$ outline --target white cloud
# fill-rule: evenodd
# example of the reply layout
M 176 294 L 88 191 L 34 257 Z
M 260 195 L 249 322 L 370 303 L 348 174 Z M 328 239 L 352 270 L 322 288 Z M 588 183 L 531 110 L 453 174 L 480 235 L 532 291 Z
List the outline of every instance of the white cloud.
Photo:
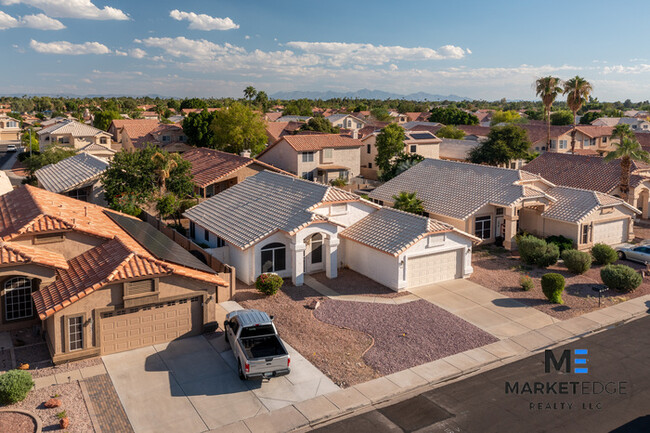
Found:
M 224 30 L 238 29 L 239 25 L 234 23 L 232 19 L 228 17 L 224 18 L 213 17 L 205 14 L 197 14 L 193 12 L 185 12 L 177 10 L 172 10 L 170 13 L 170 17 L 178 21 L 186 20 L 190 22 L 188 28 L 194 30 L 202 30 L 206 31 L 217 30 L 226 31 Z
M 226 43 L 221 45 L 203 39 L 197 40 L 188 39 L 184 37 L 168 38 L 169 37 L 159 38 L 150 37 L 143 40 L 135 39 L 134 42 L 143 44 L 146 46 L 160 48 L 173 57 L 187 57 L 198 60 L 209 60 L 225 54 L 244 53 L 245 49 Z
M 115 50 L 115 54 L 118 56 L 128 56 L 128 53 L 123 51 L 117 50 Z
M 30 47 L 34 50 L 40 53 L 47 54 L 72 55 L 95 54 L 110 54 L 111 50 L 104 45 L 97 42 L 86 42 L 82 44 L 76 44 L 65 41 L 60 41 L 45 43 L 32 40 L 30 42 Z
M 245 35 L 244 39 L 245 38 L 247 40 L 251 39 L 250 38 L 250 36 L 249 35 Z
M 626 74 L 638 74 L 648 72 L 650 72 L 650 64 L 637 64 L 639 65 L 629 66 L 618 65 L 612 66 L 607 66 L 603 68 L 602 73 L 606 75 L 611 73 Z
M 66 28 L 60 21 L 49 17 L 44 14 L 26 15 L 22 17 L 15 18 L 1 11 L 0 12 L 0 30 L 19 27 L 36 29 L 41 30 L 60 30 Z
M 3 5 L 25 4 L 40 9 L 50 16 L 58 18 L 78 18 L 96 20 L 127 20 L 130 18 L 122 10 L 107 6 L 101 9 L 96 6 L 89 0 L 0 0 Z
M 129 55 L 134 58 L 139 59 L 140 59 L 144 58 L 147 54 L 147 52 L 146 51 L 139 48 L 135 48 L 130 50 L 129 51 Z

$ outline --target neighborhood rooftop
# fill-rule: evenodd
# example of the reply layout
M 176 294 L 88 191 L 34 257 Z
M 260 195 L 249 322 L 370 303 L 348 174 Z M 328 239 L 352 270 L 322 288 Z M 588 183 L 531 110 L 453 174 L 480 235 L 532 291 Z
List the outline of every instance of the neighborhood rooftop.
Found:
M 95 181 L 108 167 L 108 163 L 102 159 L 85 152 L 83 152 L 65 159 L 54 164 L 49 164 L 35 171 L 35 175 L 39 182 L 46 190 L 57 193 L 67 192 L 69 190 L 83 187 L 86 183 Z
M 37 132 L 38 135 L 42 135 L 47 133 L 54 134 L 70 134 L 76 137 L 94 136 L 102 134 L 109 135 L 107 132 L 89 125 L 72 120 L 65 120 L 61 122 L 42 129 Z
M 291 147 L 297 151 L 315 151 L 327 148 L 339 148 L 360 147 L 363 145 L 360 140 L 347 137 L 336 134 L 316 134 L 314 135 L 286 135 L 281 137 L 281 139 L 286 141 Z M 278 141 L 267 148 L 267 150 L 280 141 L 279 139 Z

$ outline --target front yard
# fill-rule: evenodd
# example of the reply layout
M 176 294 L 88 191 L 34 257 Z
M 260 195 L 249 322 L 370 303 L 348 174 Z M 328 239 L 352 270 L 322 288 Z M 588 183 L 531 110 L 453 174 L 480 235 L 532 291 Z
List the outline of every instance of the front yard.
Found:
M 532 266 L 523 265 L 516 252 L 512 253 L 492 246 L 487 246 L 476 250 L 473 256 L 473 265 L 474 271 L 470 280 L 524 303 L 556 318 L 563 320 L 584 314 L 594 310 L 598 309 L 598 293 L 594 291 L 592 287 L 603 284 L 600 278 L 600 270 L 603 266 L 595 265 L 583 275 L 576 275 L 568 272 L 565 266 L 560 262 L 545 269 Z M 540 279 L 543 275 L 550 272 L 559 273 L 566 278 L 566 288 L 562 295 L 563 305 L 549 303 L 542 292 Z M 650 294 L 650 278 L 645 277 L 641 285 L 633 292 L 624 294 L 609 290 L 602 294 L 601 306 L 606 307 L 641 296 Z M 534 288 L 528 292 L 521 289 L 520 280 L 522 275 L 529 275 L 534 280 Z M 626 265 L 638 270 L 645 269 L 645 265 L 623 260 L 615 263 Z

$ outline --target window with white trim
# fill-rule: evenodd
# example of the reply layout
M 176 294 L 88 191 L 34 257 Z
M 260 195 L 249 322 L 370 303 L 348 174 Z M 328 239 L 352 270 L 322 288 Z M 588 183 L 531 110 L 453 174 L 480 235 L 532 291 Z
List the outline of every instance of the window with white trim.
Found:
M 481 239 L 489 239 L 491 236 L 491 216 L 484 216 L 475 218 L 475 227 L 474 234 Z
M 586 224 L 582 226 L 582 244 L 586 244 L 589 243 L 589 233 L 590 225 L 588 224 Z
M 70 317 L 68 320 L 68 326 L 69 348 L 70 351 L 78 350 L 83 349 L 83 316 L 77 316 L 75 317 Z
M 278 243 L 271 243 L 261 248 L 261 273 L 282 271 L 286 269 L 286 248 L 284 244 Z
M 302 155 L 302 162 L 313 162 L 314 160 L 314 152 L 303 152 Z
M 32 280 L 22 277 L 14 277 L 5 282 L 4 287 L 5 311 L 5 317 L 6 321 L 25 319 L 33 316 L 33 303 L 31 295 L 32 289 Z

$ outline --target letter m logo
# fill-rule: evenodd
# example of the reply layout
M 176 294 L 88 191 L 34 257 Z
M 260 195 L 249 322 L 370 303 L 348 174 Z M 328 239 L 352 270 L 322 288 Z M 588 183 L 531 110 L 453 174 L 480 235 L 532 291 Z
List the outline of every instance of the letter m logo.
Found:
M 569 374 L 571 370 L 570 366 L 571 362 L 571 350 L 563 350 L 559 360 L 557 360 L 553 351 L 551 350 L 545 350 L 545 372 L 550 374 L 552 364 L 556 371 L 561 371 L 564 364 L 564 371 Z

